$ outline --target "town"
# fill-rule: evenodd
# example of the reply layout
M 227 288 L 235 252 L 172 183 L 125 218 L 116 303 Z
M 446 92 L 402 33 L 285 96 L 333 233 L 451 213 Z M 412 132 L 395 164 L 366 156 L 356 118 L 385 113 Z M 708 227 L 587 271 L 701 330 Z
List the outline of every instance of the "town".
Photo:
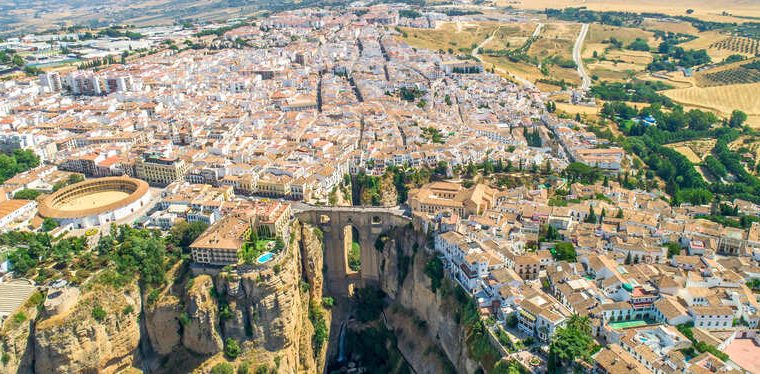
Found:
M 86 252 L 91 263 L 133 241 L 166 239 L 179 249 L 175 259 L 196 277 L 224 275 L 228 297 L 243 297 L 245 273 L 264 285 L 307 258 L 296 254 L 305 231 L 298 221 L 303 212 L 367 208 L 403 219 L 429 237 L 421 249 L 428 257 L 424 271 L 434 293 L 453 286 L 478 313 L 468 337 L 497 355 L 495 359 L 471 349 L 470 355 L 485 372 L 688 373 L 758 373 L 760 305 L 760 204 L 729 191 L 722 201 L 675 171 L 667 178 L 646 168 L 650 158 L 602 135 L 586 120 L 553 114 L 552 103 L 538 88 L 506 79 L 477 58 L 464 58 L 449 51 L 414 48 L 403 40 L 401 26 L 428 29 L 458 16 L 442 13 L 412 14 L 407 5 L 372 5 L 339 10 L 301 9 L 194 30 L 181 26 L 148 29 L 93 41 L 76 32 L 54 38 L 20 38 L 5 42 L 18 50 L 32 45 L 47 50 L 55 39 L 66 49 L 82 48 L 98 69 L 48 70 L 0 82 L 0 223 L 3 280 L 0 284 L 0 316 L 5 326 L 29 322 L 22 310 L 40 289 L 48 292 L 39 312 L 51 319 L 72 313 L 104 270 L 79 268 Z M 352 289 L 321 299 L 340 316 L 340 302 L 363 286 L 382 282 L 350 280 L 353 273 L 369 272 L 364 251 L 382 251 L 383 240 L 368 249 L 348 225 L 343 262 Z M 237 358 L 234 347 L 260 332 L 224 328 L 216 349 L 181 341 L 191 352 Z M 155 287 L 142 303 L 179 291 L 157 291 L 170 282 L 147 282 L 143 273 L 141 287 Z M 344 339 L 343 326 L 336 317 L 327 340 Z M 1 361 L 24 367 L 6 343 Z M 37 241 L 46 238 L 51 253 L 29 255 Z M 659 127 L 652 115 L 636 115 L 637 126 Z M 337 358 L 341 372 L 371 372 L 359 363 L 354 368 Z M 178 274 L 180 266 L 163 260 L 162 274 Z M 174 323 L 188 332 L 193 324 L 184 313 Z M 217 316 L 235 313 L 221 301 Z M 314 331 L 320 322 L 307 301 Z M 268 302 L 258 314 L 272 313 L 274 302 Z M 344 349 L 320 347 L 341 358 Z M 186 293 L 203 284 L 190 278 Z M 221 300 L 219 281 L 209 291 Z M 33 372 L 44 372 L 46 365 L 35 361 Z M 74 372 L 87 366 L 69 366 L 59 370 Z M 502 20 L 517 23 L 519 14 Z M 135 274 L 149 269 L 136 265 Z

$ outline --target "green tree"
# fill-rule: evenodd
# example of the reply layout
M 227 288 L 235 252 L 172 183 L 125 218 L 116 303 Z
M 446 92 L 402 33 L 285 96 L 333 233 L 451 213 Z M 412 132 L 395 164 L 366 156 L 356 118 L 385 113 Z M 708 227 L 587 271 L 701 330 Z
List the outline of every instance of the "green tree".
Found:
M 235 372 L 233 367 L 230 363 L 222 362 L 224 363 L 219 363 L 212 367 L 211 372 L 211 374 L 234 374 Z
M 42 226 L 42 230 L 46 232 L 52 231 L 54 229 L 59 226 L 58 222 L 55 220 L 51 218 L 45 218 L 43 221 Z
M 170 239 L 169 241 L 176 246 L 181 248 L 186 251 L 188 250 L 190 245 L 209 227 L 207 223 L 199 221 L 194 221 L 189 223 L 186 221 L 181 221 L 173 226 L 169 234 Z
M 748 117 L 746 113 L 740 110 L 734 110 L 731 114 L 730 118 L 728 123 L 730 127 L 741 127 L 747 119 Z
M 591 328 L 590 323 L 587 317 L 581 317 L 574 315 L 569 320 L 566 326 L 557 330 L 550 343 L 548 368 L 550 372 L 558 372 L 558 368 L 570 364 L 578 359 L 588 362 L 591 360 L 591 355 L 597 351 L 599 346 L 595 344 L 594 338 L 590 334 Z
M 572 243 L 570 242 L 560 242 L 555 244 L 553 255 L 557 261 L 561 261 L 576 262 L 577 253 Z
M 92 310 L 91 313 L 92 316 L 96 321 L 101 322 L 106 318 L 107 314 L 105 310 L 99 305 L 95 305 Z
M 241 354 L 241 349 L 237 341 L 231 338 L 227 338 L 225 341 L 224 352 L 225 356 L 230 359 L 235 359 Z
M 679 244 L 674 242 L 670 242 L 665 244 L 665 245 L 667 249 L 667 258 L 671 258 L 676 255 L 680 255 L 681 251 Z
M 41 192 L 36 190 L 30 189 L 22 189 L 14 194 L 14 199 L 31 200 L 36 200 L 39 195 L 41 195 Z
M 585 221 L 587 223 L 596 223 L 597 221 L 597 217 L 593 208 L 593 206 L 590 206 L 589 209 L 589 214 L 586 216 Z
M 437 257 L 434 257 L 426 263 L 424 271 L 426 275 L 430 276 L 431 282 L 431 288 L 434 293 L 441 287 L 444 275 L 444 270 L 443 263 L 441 259 Z

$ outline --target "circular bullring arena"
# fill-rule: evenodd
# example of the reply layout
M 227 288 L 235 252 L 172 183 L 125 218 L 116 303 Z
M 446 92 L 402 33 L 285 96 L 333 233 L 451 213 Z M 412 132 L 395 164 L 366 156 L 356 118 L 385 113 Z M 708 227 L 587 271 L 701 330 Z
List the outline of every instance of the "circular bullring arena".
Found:
M 142 180 L 126 177 L 105 177 L 103 178 L 91 179 L 65 187 L 46 197 L 39 204 L 39 212 L 41 216 L 57 220 L 62 225 L 69 225 L 73 228 L 83 228 L 101 225 L 121 219 L 128 216 L 141 208 L 151 200 L 149 185 Z

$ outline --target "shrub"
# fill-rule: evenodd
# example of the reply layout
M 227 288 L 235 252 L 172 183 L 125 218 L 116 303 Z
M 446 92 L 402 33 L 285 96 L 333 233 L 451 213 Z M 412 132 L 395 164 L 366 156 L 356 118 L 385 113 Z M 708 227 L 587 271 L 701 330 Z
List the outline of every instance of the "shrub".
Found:
M 309 318 L 314 330 L 314 334 L 312 338 L 314 347 L 315 355 L 322 351 L 321 350 L 329 335 L 323 312 L 319 305 L 312 301 L 309 305 Z
M 242 363 L 241 364 L 237 369 L 237 374 L 249 374 L 250 372 L 250 365 L 247 361 Z
M 424 271 L 426 275 L 430 276 L 431 282 L 431 288 L 434 293 L 440 288 L 444 276 L 443 263 L 439 257 L 435 257 L 426 263 Z
M 183 313 L 179 315 L 178 319 L 180 323 L 181 326 L 185 326 L 189 324 L 190 322 L 190 318 L 187 312 L 183 312 Z
M 323 297 L 322 301 L 322 305 L 327 308 L 332 308 L 330 307 L 334 306 L 334 299 L 331 297 Z
M 25 313 L 23 312 L 18 312 L 13 316 L 13 320 L 16 324 L 20 324 L 26 321 L 27 317 Z
M 225 342 L 224 352 L 225 356 L 229 358 L 230 359 L 236 359 L 239 355 L 241 351 L 241 349 L 239 345 L 235 340 L 231 338 L 227 338 Z
M 134 307 L 132 305 L 128 305 L 122 310 L 123 314 L 127 315 L 132 313 L 134 311 Z
M 231 319 L 234 317 L 233 313 L 230 308 L 229 305 L 224 305 L 220 308 L 219 313 L 219 317 L 221 321 L 223 321 Z
M 95 305 L 92 310 L 91 315 L 92 313 L 92 316 L 96 321 L 101 322 L 104 320 L 107 315 L 106 311 L 99 305 Z
M 220 363 L 211 368 L 211 374 L 234 374 L 234 369 L 231 364 L 227 363 Z
M 147 299 L 148 304 L 151 305 L 155 303 L 160 295 L 160 293 L 159 289 L 154 289 L 149 292 Z

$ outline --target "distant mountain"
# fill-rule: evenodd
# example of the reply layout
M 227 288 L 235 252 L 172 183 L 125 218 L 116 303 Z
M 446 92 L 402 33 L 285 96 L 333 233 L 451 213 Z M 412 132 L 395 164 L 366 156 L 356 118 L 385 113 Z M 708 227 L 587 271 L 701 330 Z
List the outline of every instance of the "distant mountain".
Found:
M 0 34 L 5 35 L 29 33 L 77 25 L 96 27 L 126 23 L 138 25 L 169 24 L 185 20 L 217 20 L 249 15 L 261 9 L 268 9 L 273 6 L 292 5 L 299 1 L 288 0 L 276 2 L 265 0 L 136 0 L 129 1 L 123 0 L 110 1 L 94 0 L 60 0 L 43 2 L 36 0 L 0 0 Z

